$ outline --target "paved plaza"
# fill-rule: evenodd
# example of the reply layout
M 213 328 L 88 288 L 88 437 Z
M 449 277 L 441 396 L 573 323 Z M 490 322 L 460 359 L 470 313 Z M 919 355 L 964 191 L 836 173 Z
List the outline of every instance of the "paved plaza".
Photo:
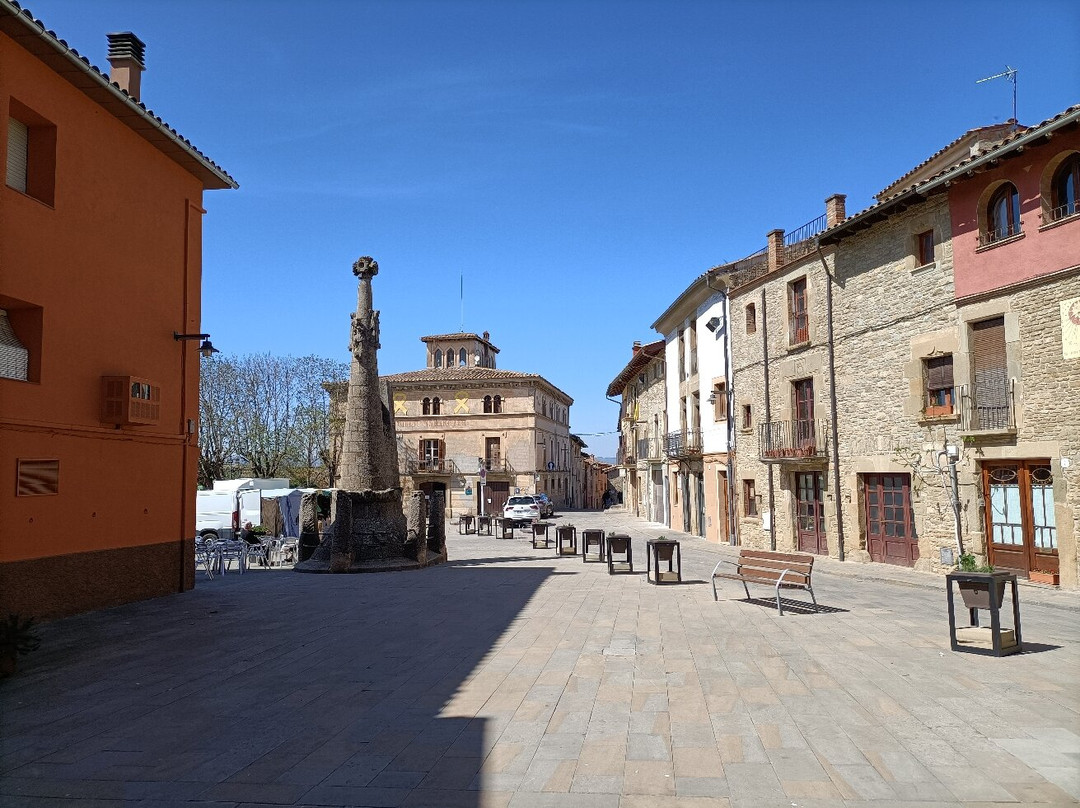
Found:
M 513 541 L 448 533 L 450 563 L 422 571 L 332 576 L 259 569 L 206 580 L 200 572 L 195 591 L 60 620 L 41 627 L 42 649 L 24 659 L 19 675 L 0 684 L 0 806 L 427 806 L 431 808 L 771 808 L 1071 804 L 1080 801 L 1080 631 L 1077 594 L 1021 587 L 1022 625 L 1027 653 L 997 659 L 949 650 L 944 579 L 903 570 L 822 560 L 813 574 L 820 610 L 792 609 L 780 617 L 761 586 L 748 603 L 739 584 L 722 580 L 718 604 L 707 582 L 716 560 L 736 553 L 618 513 L 568 513 L 555 522 L 630 532 L 641 574 L 608 576 L 605 566 L 533 548 L 520 531 Z M 644 541 L 661 535 L 682 539 L 684 584 L 654 587 L 644 580 Z

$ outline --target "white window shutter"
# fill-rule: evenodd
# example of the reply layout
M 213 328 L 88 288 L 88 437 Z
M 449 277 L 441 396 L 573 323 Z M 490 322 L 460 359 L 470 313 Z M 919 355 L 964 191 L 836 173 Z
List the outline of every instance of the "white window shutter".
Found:
M 6 178 L 7 185 L 23 193 L 27 193 L 28 139 L 28 127 L 23 123 L 9 116 L 8 132 Z

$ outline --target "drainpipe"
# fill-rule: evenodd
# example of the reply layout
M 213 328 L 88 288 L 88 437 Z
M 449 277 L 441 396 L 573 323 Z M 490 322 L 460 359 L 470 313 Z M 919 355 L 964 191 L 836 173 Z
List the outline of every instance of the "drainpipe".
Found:
M 761 289 L 761 308 L 763 359 L 763 378 L 765 394 L 765 424 L 772 424 L 769 373 L 768 330 L 768 321 L 766 305 L 766 288 L 764 284 Z M 770 549 L 776 551 L 775 519 L 774 468 L 771 462 L 767 466 L 768 472 L 768 505 L 770 517 L 769 532 Z
M 845 561 L 844 528 L 840 490 L 839 451 L 838 446 L 838 412 L 835 377 L 834 329 L 833 318 L 833 278 L 819 244 L 815 240 L 815 247 L 826 276 L 826 303 L 828 364 L 829 372 L 829 396 L 831 427 L 830 434 L 831 462 L 833 470 L 834 500 L 837 528 L 838 560 Z

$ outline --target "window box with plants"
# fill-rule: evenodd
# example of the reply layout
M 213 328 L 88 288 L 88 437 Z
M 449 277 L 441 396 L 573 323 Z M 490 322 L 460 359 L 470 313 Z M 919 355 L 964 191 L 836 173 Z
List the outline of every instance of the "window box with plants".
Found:
M 1029 580 L 1033 582 L 1057 586 L 1059 585 L 1059 573 L 1054 571 L 1034 569 L 1029 572 Z
M 1000 656 L 1023 651 L 1016 574 L 1012 572 L 998 571 L 987 565 L 980 565 L 973 554 L 961 554 L 958 568 L 946 574 L 946 582 L 949 617 L 950 643 L 953 650 Z M 953 603 L 953 584 L 960 590 L 963 602 L 969 611 L 970 624 L 965 627 L 956 625 Z M 1001 610 L 1007 585 L 1012 587 L 1012 629 L 1002 625 Z M 979 610 L 990 611 L 990 626 L 980 626 Z
M 975 556 L 971 554 L 960 555 L 958 569 L 954 575 L 965 606 L 970 609 L 991 609 L 991 597 L 995 603 L 995 608 L 1000 608 L 1003 601 L 1006 584 L 1010 576 L 1008 572 L 995 572 L 991 565 L 979 565 Z

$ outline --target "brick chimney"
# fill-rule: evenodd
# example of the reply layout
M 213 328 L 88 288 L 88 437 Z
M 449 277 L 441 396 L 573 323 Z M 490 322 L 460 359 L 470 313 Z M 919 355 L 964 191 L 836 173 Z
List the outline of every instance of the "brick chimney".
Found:
M 635 339 L 632 346 L 632 355 L 633 355 L 640 351 L 642 347 L 641 341 Z
M 846 195 L 842 194 L 834 194 L 825 200 L 827 221 L 827 227 L 831 227 L 843 221 L 846 217 L 845 203 L 846 201 Z
M 136 101 L 140 99 L 141 76 L 145 68 L 144 56 L 145 44 L 131 32 L 107 33 L 108 45 L 108 57 L 111 67 L 109 79 Z
M 783 229 L 774 229 L 767 234 L 767 243 L 768 271 L 771 272 L 784 265 L 785 261 L 784 242 L 784 235 L 785 233 Z

